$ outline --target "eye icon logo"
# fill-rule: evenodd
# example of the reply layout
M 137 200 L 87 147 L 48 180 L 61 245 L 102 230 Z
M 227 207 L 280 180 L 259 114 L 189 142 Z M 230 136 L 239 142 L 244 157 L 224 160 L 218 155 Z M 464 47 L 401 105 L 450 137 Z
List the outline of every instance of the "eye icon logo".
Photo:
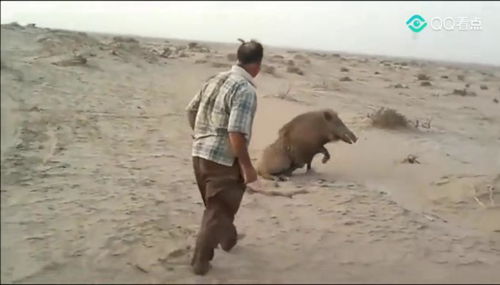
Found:
M 408 28 L 417 33 L 423 30 L 427 25 L 427 23 L 424 18 L 417 14 L 415 15 L 414 15 L 406 21 Z

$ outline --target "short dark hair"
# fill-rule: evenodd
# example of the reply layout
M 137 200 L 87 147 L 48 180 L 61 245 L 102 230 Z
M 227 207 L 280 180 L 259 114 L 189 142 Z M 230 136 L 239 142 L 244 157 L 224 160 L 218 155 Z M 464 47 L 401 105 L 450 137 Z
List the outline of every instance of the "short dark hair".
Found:
M 252 40 L 248 42 L 242 42 L 237 51 L 237 56 L 239 63 L 243 65 L 247 64 L 256 63 L 261 63 L 263 56 L 263 46 L 258 42 L 254 40 Z

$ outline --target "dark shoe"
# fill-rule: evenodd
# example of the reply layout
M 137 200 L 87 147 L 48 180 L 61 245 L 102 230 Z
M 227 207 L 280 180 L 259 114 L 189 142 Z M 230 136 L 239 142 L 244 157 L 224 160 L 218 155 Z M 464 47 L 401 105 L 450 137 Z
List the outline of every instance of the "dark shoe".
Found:
M 198 275 L 205 275 L 211 268 L 211 266 L 209 262 L 207 261 L 202 261 L 198 260 L 197 262 L 196 260 L 192 266 L 194 275 L 195 274 Z
M 209 257 L 209 261 L 213 260 L 214 256 L 214 249 L 213 249 L 209 252 L 208 259 Z M 189 263 L 193 266 L 195 262 L 196 256 L 196 250 L 191 260 L 191 263 Z
M 237 243 L 237 236 L 235 236 L 231 238 L 220 242 L 221 247 L 224 251 L 229 252 Z
M 245 236 L 245 234 L 240 234 L 238 233 L 232 238 L 228 240 L 224 241 L 220 243 L 221 247 L 224 251 L 229 252 L 237 243 L 237 241 L 243 239 Z

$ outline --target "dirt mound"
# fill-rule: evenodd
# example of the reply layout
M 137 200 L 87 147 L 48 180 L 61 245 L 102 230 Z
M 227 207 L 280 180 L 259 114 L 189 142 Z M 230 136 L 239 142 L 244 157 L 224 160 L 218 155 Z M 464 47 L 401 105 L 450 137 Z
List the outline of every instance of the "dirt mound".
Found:
M 6 29 L 13 30 L 22 30 L 25 28 L 16 22 L 11 22 L 13 23 L 6 24 L 2 24 L 1 27 Z
M 72 32 L 60 30 L 49 30 L 49 31 L 39 36 L 34 40 L 41 45 L 41 50 L 42 56 L 52 56 L 71 53 L 78 50 L 81 53 L 93 53 L 97 52 L 99 48 L 105 46 L 95 38 L 89 36 L 85 33 L 81 32 Z

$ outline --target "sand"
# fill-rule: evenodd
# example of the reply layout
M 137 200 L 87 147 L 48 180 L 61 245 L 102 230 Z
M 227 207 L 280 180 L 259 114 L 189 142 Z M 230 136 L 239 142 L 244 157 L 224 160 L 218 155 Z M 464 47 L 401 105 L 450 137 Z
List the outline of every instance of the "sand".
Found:
M 1 172 L 1 280 L 5 283 L 301 283 L 404 283 L 500 283 L 500 124 L 500 84 L 500 67 L 442 63 L 373 56 L 266 48 L 265 64 L 274 67 L 274 74 L 262 73 L 256 78 L 259 99 L 250 151 L 253 159 L 257 159 L 264 147 L 274 140 L 280 127 L 299 113 L 326 107 L 334 108 L 346 124 L 360 139 L 356 144 L 327 144 L 333 158 L 325 165 L 315 157 L 312 174 L 298 169 L 289 182 L 265 182 L 267 190 L 289 192 L 303 189 L 309 192 L 288 198 L 246 193 L 236 220 L 238 229 L 244 236 L 230 254 L 217 249 L 212 270 L 205 276 L 193 276 L 189 263 L 203 208 L 194 180 L 190 157 L 191 135 L 183 109 L 207 77 L 230 67 L 238 41 L 233 44 L 203 43 L 189 48 L 186 41 L 134 37 L 135 41 L 104 35 L 8 25 L 1 26 L 2 147 Z M 367 115 L 382 107 L 393 108 L 420 126 L 402 130 L 390 130 L 373 127 Z M 303 75 L 287 72 L 288 59 L 303 71 Z M 422 73 L 430 77 L 431 86 L 423 86 L 417 76 Z M 401 163 L 409 154 L 416 155 L 420 164 Z M 452 94 L 455 89 L 464 89 L 467 83 L 466 96 Z

